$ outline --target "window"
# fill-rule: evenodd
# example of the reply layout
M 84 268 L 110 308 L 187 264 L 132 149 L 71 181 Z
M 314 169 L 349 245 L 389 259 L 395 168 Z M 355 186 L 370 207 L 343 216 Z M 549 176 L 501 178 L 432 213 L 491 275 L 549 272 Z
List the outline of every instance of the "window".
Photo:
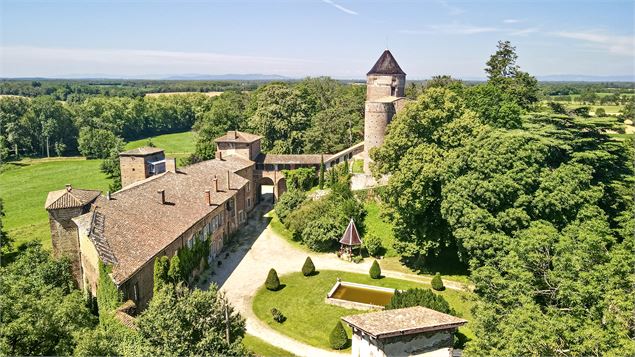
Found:
M 247 192 L 251 192 L 250 191 L 251 182 L 248 182 L 247 187 Z
M 247 198 L 247 205 L 250 209 L 251 207 L 251 198 Z
M 135 282 L 133 286 L 133 294 L 134 300 L 137 304 L 138 303 L 140 298 L 139 291 L 138 282 Z

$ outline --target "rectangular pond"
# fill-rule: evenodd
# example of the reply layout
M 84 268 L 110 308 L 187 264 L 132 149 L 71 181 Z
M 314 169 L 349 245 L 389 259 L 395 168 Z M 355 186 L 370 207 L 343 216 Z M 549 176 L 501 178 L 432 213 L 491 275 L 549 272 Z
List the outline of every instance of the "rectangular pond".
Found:
M 395 292 L 395 289 L 374 286 L 362 284 L 338 281 L 327 295 L 326 300 L 327 303 L 343 307 L 364 310 L 379 309 L 383 309 L 390 301 Z

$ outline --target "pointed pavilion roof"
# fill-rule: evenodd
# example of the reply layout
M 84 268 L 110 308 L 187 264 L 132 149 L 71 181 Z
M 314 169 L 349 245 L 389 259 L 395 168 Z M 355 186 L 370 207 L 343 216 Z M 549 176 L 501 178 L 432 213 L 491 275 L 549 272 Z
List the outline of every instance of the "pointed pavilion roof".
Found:
M 98 190 L 91 190 L 75 189 L 68 185 L 65 189 L 49 192 L 45 204 L 45 209 L 58 209 L 78 207 L 83 206 L 95 200 L 102 192 Z
M 352 218 L 351 219 L 342 237 L 339 242 L 342 244 L 350 246 L 361 245 L 362 243 L 358 231 Z
M 387 48 L 382 54 L 374 65 L 371 69 L 367 74 L 368 75 L 378 74 L 381 75 L 393 75 L 397 74 L 401 75 L 405 75 L 405 72 L 402 70 L 394 57 Z

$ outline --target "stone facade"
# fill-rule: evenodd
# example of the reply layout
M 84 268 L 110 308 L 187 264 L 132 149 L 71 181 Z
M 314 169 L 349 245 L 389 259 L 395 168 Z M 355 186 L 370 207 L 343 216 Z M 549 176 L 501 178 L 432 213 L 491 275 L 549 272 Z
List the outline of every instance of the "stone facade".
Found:
M 122 187 L 126 187 L 134 183 L 145 179 L 156 174 L 167 171 L 176 171 L 176 161 L 172 158 L 166 158 L 162 149 L 141 148 L 128 151 L 120 154 L 120 164 Z M 164 162 L 155 168 L 150 164 L 156 162 Z M 152 149 L 146 152 L 142 149 Z
M 82 207 L 78 207 L 54 209 L 49 209 L 48 211 L 53 251 L 53 254 L 56 258 L 65 257 L 69 258 L 72 264 L 72 272 L 76 282 L 77 286 L 82 286 L 79 242 L 78 237 L 77 226 L 73 223 L 72 219 L 88 211 L 90 204 Z

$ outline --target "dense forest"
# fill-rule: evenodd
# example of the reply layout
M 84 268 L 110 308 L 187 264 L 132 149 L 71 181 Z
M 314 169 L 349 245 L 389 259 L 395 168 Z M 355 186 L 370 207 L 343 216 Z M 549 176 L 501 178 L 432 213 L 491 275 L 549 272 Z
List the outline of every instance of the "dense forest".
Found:
M 488 82 L 468 89 L 457 82 L 441 81 L 438 86 L 428 87 L 416 100 L 395 116 L 383 145 L 371 154 L 375 161 L 374 173 L 392 175 L 383 196 L 395 224 L 396 249 L 411 264 L 422 264 L 444 250 L 453 250 L 468 265 L 478 298 L 473 325 L 477 338 L 468 344 L 466 353 L 480 355 L 631 355 L 635 353 L 635 249 L 633 216 L 634 152 L 632 139 L 616 141 L 604 133 L 621 125 L 618 118 L 581 118 L 544 111 L 536 112 L 535 81 L 515 65 L 516 55 L 509 43 L 502 43 L 487 64 Z

